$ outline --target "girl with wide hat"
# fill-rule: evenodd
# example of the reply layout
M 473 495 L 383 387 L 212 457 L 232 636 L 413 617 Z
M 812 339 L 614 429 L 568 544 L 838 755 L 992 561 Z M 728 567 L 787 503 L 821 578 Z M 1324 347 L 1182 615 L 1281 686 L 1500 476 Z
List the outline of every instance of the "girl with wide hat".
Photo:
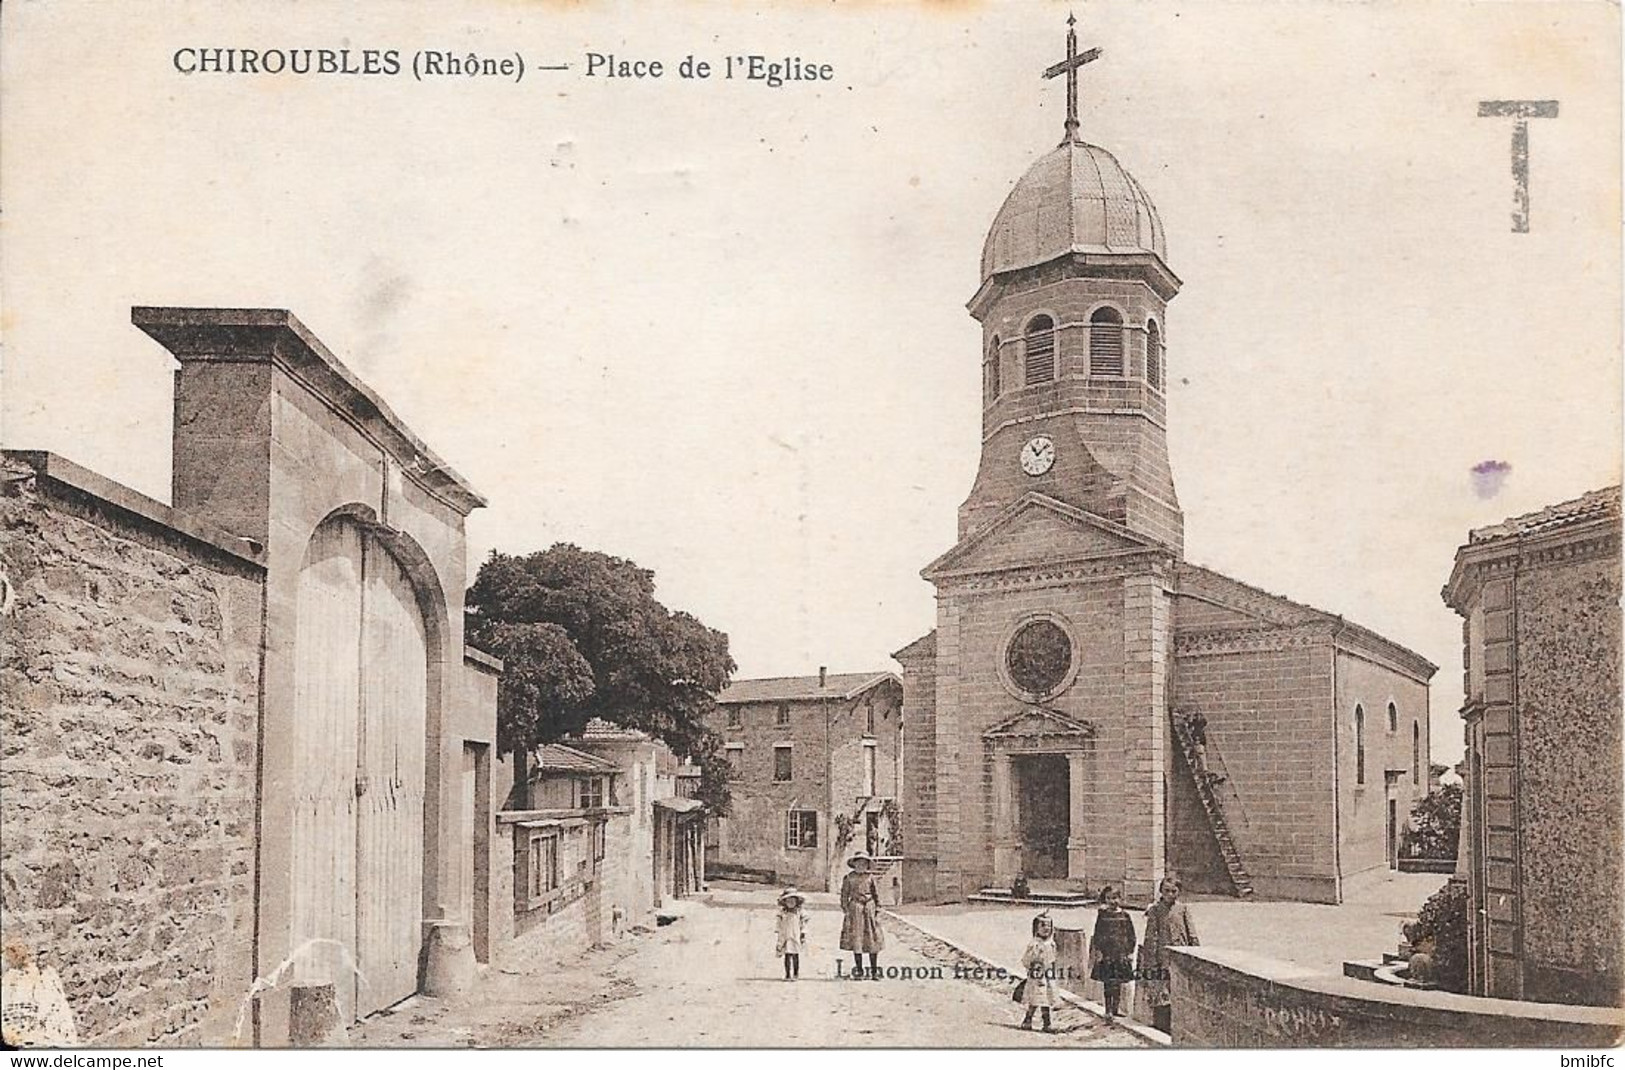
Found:
M 871 872 L 871 860 L 867 854 L 858 853 L 848 860 L 849 870 L 842 882 L 840 893 L 843 921 L 839 949 L 853 953 L 854 976 L 863 976 L 863 955 L 868 954 L 870 977 L 878 977 L 878 953 L 884 948 L 884 936 L 879 923 L 879 888 Z

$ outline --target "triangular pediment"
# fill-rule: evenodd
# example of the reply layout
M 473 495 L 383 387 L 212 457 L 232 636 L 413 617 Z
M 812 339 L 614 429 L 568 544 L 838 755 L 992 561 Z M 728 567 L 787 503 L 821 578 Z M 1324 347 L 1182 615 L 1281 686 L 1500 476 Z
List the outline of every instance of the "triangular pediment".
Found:
M 1047 737 L 1091 738 L 1096 734 L 1095 726 L 1087 722 L 1075 720 L 1045 707 L 1029 706 L 1017 714 L 995 725 L 983 733 L 983 739 L 990 742 L 1002 740 L 1031 740 Z
M 998 570 L 1026 566 L 1053 564 L 1158 549 L 1157 545 L 1117 523 L 1035 492 L 1018 500 L 927 567 L 922 574 L 928 579 L 941 574 Z

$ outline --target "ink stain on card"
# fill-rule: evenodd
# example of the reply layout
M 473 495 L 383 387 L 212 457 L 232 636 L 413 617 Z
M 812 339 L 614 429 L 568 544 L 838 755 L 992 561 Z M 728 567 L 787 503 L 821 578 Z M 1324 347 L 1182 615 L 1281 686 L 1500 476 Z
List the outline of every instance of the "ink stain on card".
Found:
M 1472 467 L 1471 474 L 1475 494 L 1481 499 L 1487 500 L 1493 498 L 1499 493 L 1512 470 L 1512 466 L 1507 462 L 1496 460 L 1486 460 Z

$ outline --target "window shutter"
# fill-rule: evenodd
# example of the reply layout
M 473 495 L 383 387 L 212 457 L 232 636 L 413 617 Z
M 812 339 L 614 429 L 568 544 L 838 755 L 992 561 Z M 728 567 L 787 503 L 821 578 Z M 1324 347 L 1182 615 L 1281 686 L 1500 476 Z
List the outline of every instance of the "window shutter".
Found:
M 1030 386 L 1055 380 L 1056 362 L 1056 347 L 1054 322 L 1047 316 L 1037 316 L 1029 323 L 1025 336 L 1025 385 Z
M 1108 307 L 1099 309 L 1091 316 L 1090 333 L 1090 376 L 1122 376 L 1124 372 L 1124 334 L 1122 316 L 1114 309 Z

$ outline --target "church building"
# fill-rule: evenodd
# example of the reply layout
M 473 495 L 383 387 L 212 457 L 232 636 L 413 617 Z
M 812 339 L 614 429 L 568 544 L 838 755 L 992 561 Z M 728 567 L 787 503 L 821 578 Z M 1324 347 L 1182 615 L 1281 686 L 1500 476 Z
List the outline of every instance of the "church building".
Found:
M 1167 310 L 1182 285 L 1170 266 L 1163 226 L 1148 194 L 1109 151 L 1080 139 L 1076 103 L 1077 70 L 1100 52 L 1079 53 L 1070 29 L 1067 58 L 1047 73 L 1067 76 L 1068 114 L 1062 143 L 1035 162 L 1007 197 L 987 234 L 970 314 L 982 325 L 982 453 L 974 484 L 959 511 L 958 543 L 921 573 L 937 588 L 937 628 L 894 655 L 904 668 L 904 896 L 913 901 L 955 901 L 1022 876 L 1080 890 L 1119 884 L 1131 901 L 1147 902 L 1164 874 L 1177 874 L 1188 890 L 1335 903 L 1350 877 L 1396 865 L 1398 841 L 1413 802 L 1426 793 L 1429 764 L 1428 682 L 1437 667 L 1407 648 L 1334 614 L 1288 600 L 1184 560 L 1182 516 L 1167 453 L 1167 384 L 1180 362 Z

